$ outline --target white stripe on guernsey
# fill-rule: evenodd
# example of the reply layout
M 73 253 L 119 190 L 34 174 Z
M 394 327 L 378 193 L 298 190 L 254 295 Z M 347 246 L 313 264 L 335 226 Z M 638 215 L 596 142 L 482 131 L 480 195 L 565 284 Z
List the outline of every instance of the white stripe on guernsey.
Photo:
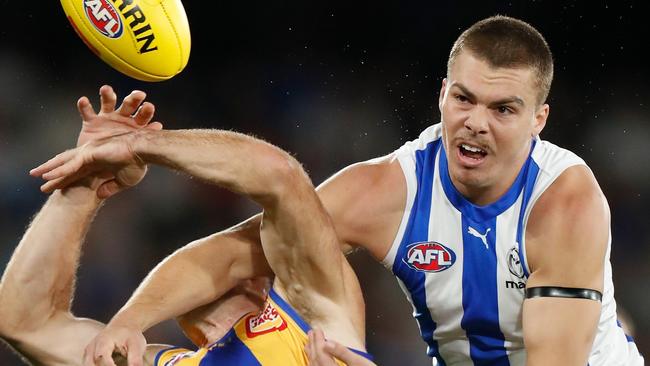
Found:
M 438 340 L 439 353 L 447 365 L 456 364 L 462 365 L 466 362 L 471 365 L 471 361 L 469 357 L 470 345 L 465 333 L 460 324 L 463 316 L 462 293 L 463 255 L 463 245 L 461 225 L 461 214 L 447 199 L 440 182 L 439 169 L 439 163 L 440 153 L 436 158 L 436 170 L 434 176 L 428 240 L 438 242 L 454 251 L 456 255 L 456 261 L 451 267 L 442 272 L 427 274 L 425 282 L 426 293 L 435 293 L 435 296 L 427 296 L 427 304 L 433 320 L 437 325 L 433 338 Z M 454 286 L 449 283 L 459 284 Z
M 382 261 L 382 263 L 386 268 L 392 272 L 396 254 L 403 239 L 404 233 L 408 224 L 410 215 L 417 191 L 417 181 L 414 155 L 412 154 L 404 155 L 402 154 L 398 156 L 398 162 L 399 162 L 406 181 L 407 194 L 406 203 L 401 222 L 391 247 L 386 256 Z
M 518 248 L 516 237 L 519 214 L 523 196 L 521 193 L 516 202 L 496 219 L 496 253 L 498 261 L 497 274 L 497 290 L 500 328 L 505 338 L 504 345 L 511 365 L 521 365 L 521 354 L 524 348 L 523 339 L 521 310 L 524 297 L 524 288 L 506 287 L 506 280 L 516 284 L 526 281 L 511 273 L 509 267 L 509 254 L 512 248 Z
M 638 350 L 634 342 L 628 342 L 623 330 L 616 324 L 616 319 L 612 319 L 605 325 L 599 324 L 599 333 L 605 333 L 607 338 L 607 342 L 601 345 L 596 353 L 593 349 L 589 359 L 589 365 L 598 366 L 612 366 L 610 365 L 633 366 L 643 366 L 643 359 L 639 354 Z

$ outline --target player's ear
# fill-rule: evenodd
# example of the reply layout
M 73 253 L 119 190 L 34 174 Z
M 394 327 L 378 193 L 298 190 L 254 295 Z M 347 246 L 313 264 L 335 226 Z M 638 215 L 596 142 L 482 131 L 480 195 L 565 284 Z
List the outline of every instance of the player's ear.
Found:
M 445 77 L 442 81 L 441 86 L 439 97 L 439 109 L 442 110 L 442 106 L 444 97 L 446 90 L 447 79 Z
M 550 106 L 547 104 L 542 104 L 536 111 L 534 120 L 532 128 L 532 136 L 538 136 L 541 132 L 545 126 L 550 110 Z

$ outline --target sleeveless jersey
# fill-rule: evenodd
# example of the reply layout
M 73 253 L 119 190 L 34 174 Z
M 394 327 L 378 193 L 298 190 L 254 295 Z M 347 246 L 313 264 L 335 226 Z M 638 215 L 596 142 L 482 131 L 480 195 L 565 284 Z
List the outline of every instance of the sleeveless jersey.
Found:
M 311 328 L 297 313 L 294 309 L 279 296 L 272 288 L 261 311 L 243 316 L 223 338 L 207 347 L 194 351 L 175 347 L 160 351 L 155 357 L 154 366 L 256 366 L 260 365 L 277 366 L 308 366 L 308 360 L 304 348 L 308 340 L 307 333 Z M 372 360 L 369 354 L 352 349 L 354 352 Z M 337 365 L 346 365 L 337 360 Z
M 395 239 L 383 263 L 394 274 L 414 309 L 413 313 L 434 365 L 524 365 L 526 359 L 522 328 L 522 308 L 529 271 L 526 262 L 525 232 L 528 218 L 536 201 L 564 170 L 575 165 L 585 165 L 584 161 L 569 151 L 537 138 L 533 140 L 530 154 L 511 187 L 498 201 L 486 206 L 477 206 L 465 199 L 454 187 L 449 176 L 446 155 L 441 138 L 442 126 L 438 124 L 425 129 L 417 139 L 406 143 L 395 152 L 406 179 L 407 197 L 405 211 Z M 589 360 L 589 365 L 643 365 L 643 360 L 631 339 L 625 335 L 617 321 L 610 261 L 611 233 L 606 256 L 602 309 L 597 333 Z

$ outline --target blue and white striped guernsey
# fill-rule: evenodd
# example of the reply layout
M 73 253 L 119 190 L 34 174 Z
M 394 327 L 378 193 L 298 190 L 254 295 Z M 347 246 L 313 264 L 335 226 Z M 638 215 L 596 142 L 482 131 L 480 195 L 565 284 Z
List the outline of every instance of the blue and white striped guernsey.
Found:
M 560 174 L 568 167 L 586 163 L 571 152 L 539 139 L 533 142 L 531 153 L 511 187 L 497 202 L 486 206 L 476 206 L 465 199 L 453 186 L 448 174 L 446 157 L 441 138 L 442 126 L 438 124 L 425 129 L 418 139 L 407 143 L 395 152 L 407 181 L 407 202 L 399 230 L 391 248 L 382 263 L 396 275 L 413 308 L 414 314 L 434 365 L 525 365 L 525 356 L 522 327 L 522 307 L 528 270 L 525 260 L 525 232 L 527 220 L 536 201 Z M 590 366 L 611 365 L 643 365 L 643 360 L 631 339 L 625 335 L 617 322 L 609 254 L 611 237 L 605 263 L 605 278 L 601 317 L 589 362 Z

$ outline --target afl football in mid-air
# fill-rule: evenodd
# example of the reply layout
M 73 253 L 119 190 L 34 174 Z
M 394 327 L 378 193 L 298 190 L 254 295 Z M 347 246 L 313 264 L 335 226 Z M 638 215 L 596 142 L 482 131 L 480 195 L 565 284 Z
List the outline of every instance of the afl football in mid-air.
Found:
M 180 0 L 61 0 L 62 6 L 73 28 L 89 48 L 103 60 L 115 69 L 135 79 L 152 82 L 167 80 L 181 72 L 188 63 L 191 45 L 190 29 L 184 8 Z

